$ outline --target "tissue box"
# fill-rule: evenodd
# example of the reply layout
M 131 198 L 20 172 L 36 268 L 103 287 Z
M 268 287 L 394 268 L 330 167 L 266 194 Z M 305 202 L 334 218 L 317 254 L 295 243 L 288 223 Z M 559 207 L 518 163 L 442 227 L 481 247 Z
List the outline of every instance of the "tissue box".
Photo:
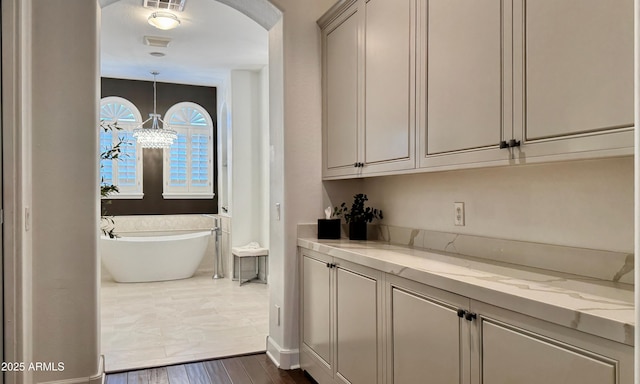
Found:
M 317 239 L 341 239 L 341 219 L 318 219 L 317 223 L 318 224 L 318 228 Z

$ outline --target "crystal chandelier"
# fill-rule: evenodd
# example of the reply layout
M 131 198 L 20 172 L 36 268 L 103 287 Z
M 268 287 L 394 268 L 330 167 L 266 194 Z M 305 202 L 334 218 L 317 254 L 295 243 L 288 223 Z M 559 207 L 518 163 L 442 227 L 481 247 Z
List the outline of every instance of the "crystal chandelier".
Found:
M 148 115 L 150 117 L 137 127 L 133 132 L 133 136 L 141 146 L 143 148 L 169 148 L 177 138 L 177 131 L 170 129 L 169 125 L 162 120 L 159 114 L 156 113 L 156 76 L 160 73 L 155 71 L 150 73 L 154 76 L 153 86 L 154 90 L 154 100 L 153 113 Z M 152 121 L 150 128 L 144 128 L 144 126 L 148 121 Z M 162 123 L 163 127 L 160 126 L 159 122 Z

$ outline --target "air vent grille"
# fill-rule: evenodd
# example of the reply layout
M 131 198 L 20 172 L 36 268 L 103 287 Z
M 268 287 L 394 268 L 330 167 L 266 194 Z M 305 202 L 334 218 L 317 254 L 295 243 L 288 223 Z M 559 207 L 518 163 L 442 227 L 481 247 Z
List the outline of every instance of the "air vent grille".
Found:
M 143 0 L 143 6 L 146 7 L 155 9 L 170 10 L 172 11 L 183 12 L 186 0 Z
M 171 38 L 163 37 L 148 36 L 144 36 L 144 44 L 149 46 L 158 47 L 167 47 L 171 40 Z

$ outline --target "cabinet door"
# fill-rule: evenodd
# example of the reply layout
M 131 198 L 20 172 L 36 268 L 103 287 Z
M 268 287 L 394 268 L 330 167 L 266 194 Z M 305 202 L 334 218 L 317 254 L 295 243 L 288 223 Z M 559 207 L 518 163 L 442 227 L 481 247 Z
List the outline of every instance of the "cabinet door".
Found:
M 394 170 L 415 168 L 415 134 L 414 101 L 415 45 L 414 31 L 415 27 L 415 0 L 367 0 L 365 7 L 365 98 L 364 164 L 363 174 L 367 173 Z
M 420 44 L 423 51 L 421 70 L 423 78 L 421 82 L 421 166 L 434 167 L 479 162 L 508 160 L 509 151 L 498 149 L 503 136 L 511 137 L 509 97 L 510 75 L 510 36 L 503 31 L 508 25 L 506 6 L 501 0 L 430 0 L 424 2 L 424 9 L 421 13 L 423 19 L 421 35 L 423 39 Z
M 541 0 L 532 1 L 516 0 L 514 7 L 516 18 L 515 29 L 515 79 L 514 86 L 516 131 L 521 137 L 523 143 L 521 157 L 526 159 L 538 156 L 582 153 L 581 157 L 592 157 L 589 151 L 631 149 L 603 155 L 632 153 L 634 108 L 633 103 L 634 33 L 633 0 Z
M 545 338 L 541 336 L 488 321 L 482 321 L 482 382 L 496 384 L 535 384 L 539 383 L 552 384 L 613 384 L 618 383 L 615 362 L 598 355 Z
M 338 382 L 354 384 L 374 384 L 379 382 L 379 348 L 378 309 L 379 305 L 378 282 L 375 278 L 338 266 L 336 273 L 335 293 L 336 301 L 336 355 L 335 380 Z
M 478 314 L 470 332 L 473 358 L 471 361 L 472 383 L 506 384 L 510 383 L 527 384 L 541 383 L 550 384 L 629 384 L 633 382 L 633 347 L 594 336 L 566 327 L 544 321 L 518 313 L 471 300 L 471 310 Z
M 360 16 L 356 4 L 323 31 L 323 56 L 324 86 L 323 100 L 324 110 L 323 129 L 324 133 L 323 142 L 324 177 L 347 175 L 356 173 L 358 168 L 353 167 L 355 163 L 359 161 L 358 150 L 358 131 L 360 124 L 358 115 L 359 103 L 359 79 L 360 67 L 359 39 L 361 27 Z
M 325 261 L 306 256 L 302 256 L 302 289 L 303 293 L 301 315 L 303 320 L 302 324 L 303 332 L 302 336 L 303 346 L 311 350 L 316 359 L 320 359 L 324 369 L 330 371 L 332 366 L 331 329 L 331 270 Z
M 461 320 L 457 315 L 455 307 L 407 292 L 397 288 L 392 288 L 391 298 L 392 322 L 392 336 L 393 371 L 392 375 L 394 384 L 411 384 L 424 382 L 443 383 L 461 383 Z

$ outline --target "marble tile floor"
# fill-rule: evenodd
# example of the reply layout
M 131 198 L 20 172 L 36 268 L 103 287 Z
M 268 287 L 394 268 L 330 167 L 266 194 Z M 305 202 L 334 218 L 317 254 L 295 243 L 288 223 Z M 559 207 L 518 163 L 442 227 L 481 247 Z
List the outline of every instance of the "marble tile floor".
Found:
M 228 278 L 213 280 L 210 273 L 200 273 L 189 279 L 162 282 L 142 283 L 118 283 L 111 281 L 101 281 L 101 351 L 105 358 L 105 372 L 113 372 L 182 363 L 264 351 L 268 332 L 268 288 L 265 284 L 249 283 L 242 286 Z

